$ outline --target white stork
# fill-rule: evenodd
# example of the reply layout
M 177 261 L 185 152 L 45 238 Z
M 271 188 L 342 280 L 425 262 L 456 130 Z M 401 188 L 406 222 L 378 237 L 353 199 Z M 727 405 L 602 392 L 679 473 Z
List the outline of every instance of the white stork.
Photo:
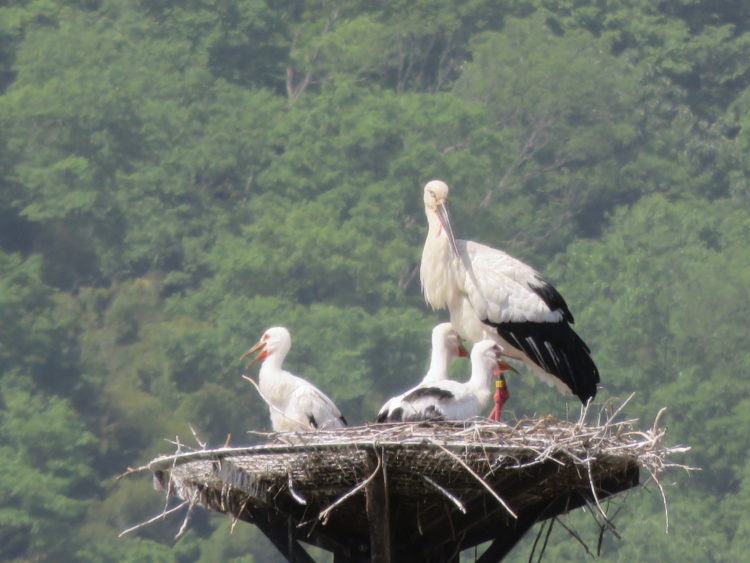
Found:
M 506 356 L 528 365 L 536 375 L 566 395 L 574 394 L 584 403 L 595 396 L 599 379 L 598 371 L 591 357 L 589 348 L 570 326 L 575 321 L 566 303 L 556 289 L 531 267 L 503 252 L 475 242 L 455 239 L 453 233 L 446 203 L 449 189 L 446 183 L 433 179 L 424 187 L 424 202 L 429 228 L 422 255 L 420 274 L 424 297 L 433 309 L 448 308 L 452 324 L 459 335 L 471 343 L 490 338 L 502 345 Z
M 492 395 L 489 383 L 500 360 L 502 348 L 492 340 L 484 340 L 474 345 L 471 352 L 471 375 L 469 380 L 464 383 L 448 379 L 420 385 L 404 394 L 397 408 L 392 409 L 387 420 L 390 422 L 401 421 L 434 420 L 464 420 L 480 415 L 487 405 Z
M 330 398 L 309 382 L 282 369 L 282 364 L 291 347 L 291 335 L 285 327 L 275 327 L 267 329 L 260 340 L 239 358 L 245 358 L 258 350 L 258 354 L 245 368 L 259 361 L 263 361 L 259 374 L 259 389 L 262 396 L 269 406 L 271 422 L 273 430 L 279 432 L 306 431 L 341 428 L 347 424 L 342 414 Z
M 456 357 L 466 357 L 468 353 L 461 343 L 458 335 L 450 323 L 442 323 L 435 326 L 432 331 L 431 343 L 432 347 L 430 363 L 428 370 L 419 385 L 395 397 L 390 398 L 381 408 L 377 416 L 376 422 L 385 422 L 391 418 L 391 412 L 401 407 L 401 402 L 405 396 L 418 387 L 448 379 L 448 370 L 451 360 Z

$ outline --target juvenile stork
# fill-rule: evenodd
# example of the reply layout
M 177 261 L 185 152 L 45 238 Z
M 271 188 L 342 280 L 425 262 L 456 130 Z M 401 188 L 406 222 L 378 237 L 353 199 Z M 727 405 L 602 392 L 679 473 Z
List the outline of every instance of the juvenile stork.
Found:
M 553 286 L 531 267 L 503 252 L 475 242 L 455 239 L 446 205 L 449 189 L 447 184 L 439 180 L 432 180 L 424 187 L 424 202 L 428 223 L 428 232 L 422 255 L 420 274 L 424 297 L 433 309 L 449 308 L 452 327 L 468 342 L 477 342 L 489 338 L 500 344 L 506 356 L 526 364 L 539 377 L 566 395 L 575 394 L 584 404 L 596 395 L 599 373 L 591 357 L 589 348 L 570 326 L 575 321 L 564 299 Z
M 464 383 L 449 379 L 419 385 L 405 394 L 397 407 L 391 410 L 387 419 L 389 422 L 429 420 L 464 420 L 481 415 L 492 395 L 489 383 L 500 361 L 502 348 L 492 340 L 484 340 L 474 345 L 471 352 L 471 375 L 469 380 Z
M 435 326 L 432 331 L 431 343 L 432 347 L 429 367 L 427 372 L 419 384 L 415 387 L 395 397 L 390 398 L 380 409 L 376 421 L 382 423 L 392 418 L 392 412 L 402 407 L 401 403 L 404 397 L 417 388 L 447 379 L 450 362 L 456 357 L 465 357 L 469 355 L 461 343 L 458 335 L 450 323 L 442 323 Z
M 341 428 L 347 424 L 345 419 L 331 399 L 309 382 L 282 369 L 282 364 L 291 347 L 291 335 L 285 327 L 274 327 L 266 330 L 261 339 L 241 356 L 241 360 L 258 351 L 257 355 L 245 368 L 259 361 L 263 361 L 259 374 L 259 389 L 263 399 L 269 404 L 270 416 L 273 430 L 277 432 L 308 431 Z

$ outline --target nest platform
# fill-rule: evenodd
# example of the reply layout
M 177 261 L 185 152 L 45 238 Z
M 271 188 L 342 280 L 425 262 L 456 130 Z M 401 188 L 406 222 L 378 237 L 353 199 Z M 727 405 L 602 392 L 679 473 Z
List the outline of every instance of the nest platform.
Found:
M 634 430 L 633 421 L 613 422 L 611 417 L 592 425 L 584 425 L 585 409 L 577 423 L 548 418 L 522 420 L 513 425 L 480 420 L 457 423 L 443 422 L 379 424 L 313 433 L 269 434 L 264 445 L 185 451 L 181 444 L 176 454 L 162 456 L 125 474 L 152 471 L 156 487 L 184 502 L 128 532 L 187 505 L 182 532 L 195 505 L 256 525 L 290 562 L 313 562 L 299 542 L 315 545 L 332 552 L 336 563 L 374 561 L 457 562 L 461 551 L 485 542 L 491 542 L 478 562 L 500 561 L 535 523 L 586 505 L 603 528 L 609 524 L 601 500 L 638 485 L 641 473 L 656 478 L 668 465 L 667 456 L 688 448 L 662 446 L 663 431 L 654 427 L 645 431 Z

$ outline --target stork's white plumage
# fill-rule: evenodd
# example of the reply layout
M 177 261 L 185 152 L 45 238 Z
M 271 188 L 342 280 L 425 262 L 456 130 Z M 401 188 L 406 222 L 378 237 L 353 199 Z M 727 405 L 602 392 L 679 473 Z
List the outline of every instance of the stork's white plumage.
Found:
M 575 394 L 584 403 L 595 396 L 599 379 L 598 371 L 591 357 L 589 348 L 570 326 L 574 321 L 566 303 L 556 289 L 531 267 L 503 252 L 475 242 L 454 239 L 446 204 L 449 187 L 439 179 L 427 183 L 424 189 L 424 204 L 429 226 L 422 257 L 420 275 L 426 301 L 435 309 L 448 308 L 453 328 L 465 339 L 472 343 L 489 338 L 501 344 L 506 356 L 526 364 L 541 378 L 564 394 Z
M 489 384 L 494 370 L 500 361 L 502 348 L 492 340 L 484 340 L 474 345 L 471 352 L 471 375 L 469 380 L 464 383 L 449 379 L 420 385 L 406 393 L 399 403 L 399 406 L 391 411 L 387 420 L 391 422 L 400 421 L 434 420 L 464 420 L 481 415 L 486 408 L 492 394 Z
M 283 362 L 291 347 L 291 335 L 285 327 L 274 327 L 266 330 L 260 340 L 240 357 L 243 359 L 257 351 L 258 354 L 251 363 L 263 361 L 259 374 L 259 389 L 264 399 L 268 403 L 273 430 L 279 432 L 306 431 L 340 428 L 346 426 L 346 421 L 339 410 L 330 398 L 309 382 L 282 369 Z
M 447 379 L 449 366 L 452 359 L 458 356 L 469 356 L 461 342 L 459 337 L 450 323 L 440 323 L 433 328 L 431 341 L 432 347 L 430 363 L 428 370 L 420 383 L 415 387 L 399 395 L 388 400 L 381 408 L 377 417 L 377 422 L 384 422 L 390 419 L 393 411 L 402 407 L 401 402 L 403 398 L 417 388 Z

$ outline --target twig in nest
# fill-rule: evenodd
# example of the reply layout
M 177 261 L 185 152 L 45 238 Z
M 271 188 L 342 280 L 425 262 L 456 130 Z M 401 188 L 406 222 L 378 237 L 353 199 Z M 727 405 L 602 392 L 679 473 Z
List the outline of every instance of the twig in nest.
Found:
M 432 444 L 437 446 L 467 470 L 491 495 L 500 503 L 513 518 L 518 519 L 517 515 L 497 493 L 467 464 L 458 456 L 434 440 L 429 440 Z
M 596 556 L 599 557 L 601 556 L 601 550 L 606 529 L 604 527 L 600 527 L 599 532 L 597 544 L 597 547 Z
M 303 505 L 307 505 L 307 500 L 300 494 L 294 489 L 292 477 L 292 473 L 290 471 L 288 474 L 288 489 L 291 495 L 298 504 Z
M 544 554 L 553 528 L 554 523 L 556 519 L 552 518 L 549 523 L 547 528 L 547 532 L 538 557 L 537 562 L 541 563 Z
M 240 518 L 239 517 L 244 511 L 248 503 L 251 498 L 249 495 L 244 501 L 236 515 L 232 513 L 232 522 L 230 528 L 230 535 L 234 532 L 235 527 Z
M 614 420 L 614 419 L 632 399 L 636 392 L 632 392 L 627 398 L 608 418 L 604 426 L 609 426 Z M 657 415 L 657 421 L 659 416 Z
M 368 485 L 373 480 L 380 470 L 382 464 L 380 456 L 377 456 L 378 462 L 376 467 L 372 474 L 365 480 L 345 494 L 343 495 L 319 514 L 318 519 L 322 521 L 324 525 L 325 525 L 332 510 L 337 506 L 354 495 Z
M 206 449 L 206 443 L 205 441 L 201 441 L 196 431 L 192 425 L 192 424 L 188 423 L 188 427 L 190 430 L 195 440 L 201 448 L 202 449 Z
M 463 514 L 468 513 L 466 509 L 459 499 L 453 495 L 448 491 L 440 485 L 426 475 L 422 475 L 423 479 L 439 491 L 451 501 Z
M 585 404 L 581 406 L 581 410 L 580 411 L 578 420 L 575 426 L 579 429 L 584 427 L 584 424 L 587 417 L 589 408 L 592 404 L 592 399 L 590 398 Z
M 420 507 L 420 503 L 418 499 L 417 503 L 416 518 L 417 529 L 420 536 L 424 535 L 422 527 L 420 515 L 421 514 Z
M 658 425 L 663 414 L 667 409 L 667 407 L 662 407 L 657 413 L 652 428 L 652 432 L 657 434 L 658 430 Z
M 591 464 L 591 458 L 587 457 L 585 461 L 590 487 L 597 508 L 601 516 L 607 521 L 607 516 L 601 506 L 593 479 Z
M 123 478 L 132 474 L 139 473 L 145 471 L 149 469 L 149 465 L 140 466 L 135 468 L 130 467 L 124 472 L 119 475 L 114 479 L 119 480 Z
M 536 551 L 537 545 L 544 531 L 546 524 L 547 526 L 547 521 L 543 521 L 540 526 L 534 540 L 528 559 L 528 563 L 532 563 L 534 555 Z
M 118 535 L 119 538 L 126 534 L 146 526 L 152 523 L 162 519 L 181 508 L 190 503 L 190 500 L 185 500 L 180 504 L 155 516 L 148 520 L 125 530 Z
M 169 473 L 167 483 L 167 489 L 165 495 L 165 501 L 163 510 L 166 510 L 169 502 L 170 496 L 173 490 L 173 484 L 174 482 L 172 477 L 173 473 L 172 473 L 176 465 L 177 457 L 173 461 L 172 466 Z
M 183 449 L 193 452 L 194 451 L 201 451 L 181 443 L 178 436 L 176 436 L 176 440 L 164 439 L 164 441 L 177 447 L 177 449 L 174 455 L 178 455 L 183 452 Z
M 189 505 L 184 518 L 183 522 L 174 539 L 177 540 L 181 538 L 184 534 L 190 521 L 199 493 L 197 489 L 191 497 Z
M 616 509 L 613 514 L 608 520 L 608 526 L 603 526 L 599 525 L 599 533 L 597 545 L 597 549 L 596 556 L 600 558 L 601 554 L 602 546 L 605 532 L 610 531 L 618 540 L 622 539 L 620 535 L 616 530 L 614 524 L 614 520 L 621 510 L 625 504 L 620 504 Z
M 664 507 L 665 513 L 665 533 L 669 533 L 669 520 L 668 505 L 666 497 L 665 492 L 660 482 L 655 473 L 650 467 L 646 466 L 647 471 L 649 472 L 653 480 L 656 484 L 660 492 Z
M 612 519 L 607 515 L 601 515 L 598 509 L 589 499 L 585 499 L 587 509 L 589 514 L 597 527 L 602 530 L 608 531 L 614 535 L 617 539 L 621 539 L 620 535 L 617 531 Z M 584 508 L 584 513 L 588 512 Z
M 557 516 L 553 518 L 573 537 L 583 546 L 587 554 L 593 558 L 595 557 L 593 553 L 590 550 L 587 544 L 583 540 L 577 532 L 571 528 L 565 525 Z

